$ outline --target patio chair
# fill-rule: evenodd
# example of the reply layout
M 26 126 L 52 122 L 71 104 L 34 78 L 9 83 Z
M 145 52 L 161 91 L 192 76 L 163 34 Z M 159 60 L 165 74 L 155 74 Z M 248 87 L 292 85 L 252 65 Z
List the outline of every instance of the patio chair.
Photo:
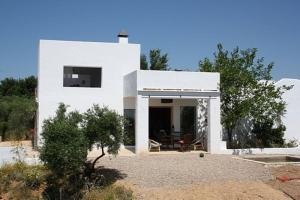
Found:
M 180 145 L 180 151 L 182 151 L 182 152 L 190 149 L 191 143 L 192 145 L 193 135 L 191 134 L 186 134 L 184 135 L 183 136 L 183 140 L 181 140 L 177 142 L 176 143 Z
M 151 139 L 149 139 L 149 149 L 150 153 L 152 151 L 158 151 L 159 153 L 160 149 L 161 144 Z
M 192 144 L 193 148 L 194 151 L 199 150 L 204 150 L 204 145 L 203 147 L 202 139 L 195 139 L 194 141 L 193 139 L 191 146 Z

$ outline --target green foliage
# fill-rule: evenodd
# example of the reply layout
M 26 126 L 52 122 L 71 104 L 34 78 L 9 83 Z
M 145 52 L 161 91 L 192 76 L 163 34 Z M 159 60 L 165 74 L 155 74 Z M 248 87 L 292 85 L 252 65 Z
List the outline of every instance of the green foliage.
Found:
M 147 60 L 146 55 L 142 54 L 140 58 L 140 69 L 144 70 L 148 70 L 148 64 Z
M 144 55 L 141 56 L 141 69 L 159 70 L 169 70 L 168 65 L 168 54 L 161 54 L 161 50 L 159 49 L 151 49 L 149 53 L 149 57 L 150 63 L 148 64 L 146 56 Z M 149 69 L 148 67 L 149 65 Z
M 4 97 L 0 97 L 0 134 L 3 140 L 16 139 L 29 139 L 32 135 L 31 131 L 34 127 L 34 123 L 36 107 L 35 101 L 31 98 L 27 98 L 14 96 L 6 96 Z
M 168 56 L 167 54 L 161 55 L 161 50 L 159 49 L 152 49 L 154 50 L 150 50 L 150 69 L 153 70 L 168 70 Z
M 40 158 L 51 172 L 46 180 L 47 186 L 45 193 L 52 198 L 60 198 L 75 199 L 80 198 L 84 187 L 90 187 L 90 185 L 97 185 L 97 179 L 95 171 L 95 162 L 104 155 L 104 148 L 107 147 L 109 154 L 117 154 L 123 139 L 123 118 L 114 111 L 110 110 L 106 107 L 101 108 L 97 105 L 95 105 L 85 113 L 82 115 L 77 112 L 71 112 L 67 113 L 67 106 L 60 104 L 54 117 L 44 121 L 42 135 L 44 142 L 40 152 Z M 92 148 L 95 143 L 99 143 L 102 149 L 102 154 L 94 160 L 91 169 L 89 161 L 87 163 L 87 156 L 88 148 Z
M 132 190 L 129 189 L 124 187 L 125 186 L 106 186 L 108 187 L 100 188 L 94 188 L 84 195 L 83 198 L 85 200 L 97 200 L 101 199 L 106 200 L 130 200 L 134 199 L 134 198 Z
M 92 108 L 87 111 L 84 115 L 84 129 L 89 142 L 90 149 L 94 143 L 99 143 L 101 148 L 107 147 L 107 152 L 111 154 L 117 154 L 121 144 L 123 140 L 123 135 L 124 131 L 123 126 L 124 118 L 116 112 L 111 110 L 106 107 L 99 107 L 98 105 L 94 105 Z
M 17 162 L 13 164 L 5 164 L 1 166 L 0 171 L 0 194 L 2 197 L 5 196 L 9 199 L 41 199 L 41 192 L 40 188 L 45 184 L 45 177 L 48 171 L 44 166 L 40 165 L 28 165 L 22 162 Z
M 60 193 L 65 198 L 77 198 L 80 193 L 83 186 L 83 181 L 80 174 L 84 167 L 85 162 L 87 158 L 87 141 L 80 125 L 83 117 L 77 112 L 66 112 L 67 106 L 60 104 L 54 117 L 44 121 L 43 130 L 41 134 L 43 138 L 43 145 L 40 151 L 40 158 L 51 172 L 51 173 L 47 178 L 47 187 L 45 193 L 49 195 L 52 198 L 58 198 Z
M 266 147 L 282 147 L 284 144 L 284 139 L 283 139 L 285 128 L 283 125 L 279 125 L 278 127 L 274 128 L 274 124 L 273 121 L 269 120 L 271 121 L 265 121 L 261 123 L 254 124 L 254 126 L 252 132 L 255 136 L 256 140 L 256 144 L 255 146 L 263 148 Z
M 69 174 L 73 174 L 78 171 L 82 168 L 87 156 L 87 144 L 85 136 L 82 130 L 79 126 L 82 119 L 82 117 L 78 112 L 74 112 L 66 113 L 66 108 L 67 108 L 64 104 L 60 104 L 55 116 L 55 117 L 48 119 L 44 121 L 43 130 L 41 134 L 43 138 L 43 145 L 40 152 L 40 158 L 45 164 L 55 175 L 60 176 L 65 176 Z
M 36 77 L 32 76 L 30 76 L 23 79 L 5 78 L 7 79 L 1 80 L 0 85 L 0 96 L 15 96 L 30 97 L 34 97 L 35 95 L 35 90 L 37 86 L 37 81 Z
M 101 155 L 94 160 L 92 164 L 92 168 L 94 169 L 96 163 L 98 159 L 99 159 L 105 155 L 104 150 L 105 146 L 107 148 L 107 152 L 110 154 L 116 155 L 123 141 L 124 135 L 124 118 L 116 112 L 112 110 L 108 109 L 108 107 L 100 107 L 97 105 L 93 105 L 92 109 L 88 109 L 84 116 L 84 124 L 83 122 L 84 131 L 88 140 L 89 148 L 91 149 L 93 144 L 97 144 L 101 147 L 102 151 L 102 155 Z
M 266 132 L 270 131 L 268 126 L 270 122 L 282 131 L 281 118 L 285 111 L 285 103 L 281 97 L 282 93 L 291 88 L 285 86 L 276 88 L 272 80 L 271 73 L 274 64 L 272 62 L 265 67 L 263 58 L 257 58 L 257 49 L 253 48 L 254 49 L 241 50 L 237 47 L 231 52 L 224 50 L 221 44 L 218 44 L 217 51 L 214 55 L 214 59 L 212 62 L 207 58 L 199 62 L 199 67 L 200 71 L 209 72 L 220 72 L 221 107 L 222 123 L 227 131 L 229 146 L 231 145 L 233 138 L 232 132 L 235 127 L 237 127 L 238 123 L 245 119 L 249 120 L 257 127 L 266 128 Z M 277 142 L 280 144 L 283 136 L 282 134 L 277 134 L 278 138 Z
M 29 130 L 34 128 L 34 119 L 35 115 L 36 107 L 34 99 L 35 93 L 35 89 L 37 86 L 37 79 L 33 76 L 22 79 L 18 79 L 8 78 L 0 81 L 0 134 L 3 140 L 11 140 L 30 139 L 32 136 L 32 132 Z

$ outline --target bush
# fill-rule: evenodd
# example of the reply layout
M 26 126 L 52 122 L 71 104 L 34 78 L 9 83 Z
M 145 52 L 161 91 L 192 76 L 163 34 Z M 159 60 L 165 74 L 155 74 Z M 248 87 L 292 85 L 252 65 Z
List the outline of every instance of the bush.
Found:
M 8 199 L 40 199 L 42 195 L 43 188 L 45 184 L 45 178 L 48 171 L 44 166 L 40 165 L 28 165 L 22 162 L 17 162 L 13 164 L 4 164 L 0 169 L 0 193 L 4 198 L 4 195 Z
M 83 198 L 85 200 L 97 200 L 101 199 L 106 200 L 130 200 L 134 199 L 133 193 L 132 190 L 129 189 L 124 187 L 125 186 L 106 186 L 108 187 L 98 188 L 94 188 L 84 195 Z
M 12 140 L 16 139 L 18 140 L 27 139 L 31 139 L 32 135 L 30 130 L 34 128 L 34 121 L 36 106 L 34 99 L 31 99 L 23 97 L 12 96 L 2 97 L 0 95 L 0 134 L 3 140 Z
M 278 127 L 274 128 L 274 123 L 270 121 L 267 121 L 263 123 L 258 123 L 254 124 L 254 128 L 253 128 L 252 132 L 255 136 L 256 142 L 257 147 L 263 148 L 272 147 L 283 147 L 284 145 L 284 140 L 283 138 L 285 129 L 286 129 L 284 125 L 279 125 Z
M 67 106 L 60 104 L 55 117 L 45 120 L 42 135 L 44 142 L 40 152 L 40 158 L 51 172 L 50 176 L 47 179 L 47 186 L 46 193 L 52 198 L 58 198 L 60 193 L 66 195 L 65 198 L 71 198 L 77 196 L 80 192 L 83 185 L 80 176 L 80 172 L 83 170 L 85 162 L 87 158 L 87 140 L 82 130 L 79 126 L 82 119 L 81 115 L 77 112 L 71 112 L 66 115 L 66 110 Z

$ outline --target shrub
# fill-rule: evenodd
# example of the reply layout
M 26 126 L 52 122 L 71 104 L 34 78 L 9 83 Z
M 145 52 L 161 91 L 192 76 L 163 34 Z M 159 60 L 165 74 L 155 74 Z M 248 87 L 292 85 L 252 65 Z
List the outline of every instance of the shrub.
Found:
M 78 195 L 83 187 L 82 180 L 80 177 L 80 173 L 82 170 L 87 157 L 87 142 L 85 135 L 80 127 L 80 123 L 82 119 L 81 115 L 77 112 L 71 112 L 67 114 L 66 111 L 67 106 L 60 104 L 55 116 L 47 120 L 45 120 L 42 134 L 44 142 L 40 152 L 40 158 L 51 172 L 51 175 L 47 179 L 47 184 L 46 193 L 52 198 L 59 198 L 59 193 L 66 195 L 64 198 L 72 198 Z
M 13 164 L 4 164 L 0 169 L 0 194 L 7 197 L 7 199 L 37 199 L 41 198 L 43 188 L 45 184 L 45 178 L 48 171 L 44 166 L 40 165 L 28 165 L 22 162 L 17 162 Z
M 265 148 L 270 147 L 281 147 L 284 145 L 284 141 L 283 136 L 284 136 L 285 126 L 283 125 L 279 125 L 278 127 L 274 128 L 274 123 L 271 121 L 267 121 L 263 123 L 258 123 L 254 124 L 254 128 L 253 128 L 252 132 L 255 136 L 255 138 L 257 142 L 257 147 Z
M 18 139 L 16 140 L 27 139 L 31 139 L 32 135 L 30 130 L 34 128 L 34 121 L 36 106 L 34 99 L 25 98 L 25 97 L 10 96 L 2 97 L 0 95 L 0 134 L 3 140 L 11 140 Z

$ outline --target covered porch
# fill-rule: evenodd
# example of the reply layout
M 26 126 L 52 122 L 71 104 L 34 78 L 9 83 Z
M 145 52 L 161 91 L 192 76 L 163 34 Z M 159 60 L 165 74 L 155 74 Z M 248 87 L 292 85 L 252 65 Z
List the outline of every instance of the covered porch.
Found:
M 150 97 L 149 102 L 149 139 L 160 143 L 160 150 L 168 151 L 173 150 L 196 150 L 195 146 L 198 150 L 207 150 L 207 115 L 206 108 L 207 104 L 205 100 L 191 99 L 185 99 L 169 98 L 169 99 Z M 180 141 L 184 142 L 188 145 L 186 149 L 181 149 Z M 151 150 L 156 150 L 156 147 Z
M 219 73 L 184 72 L 160 71 L 147 71 L 139 70 L 127 75 L 124 80 L 124 115 L 132 119 L 131 134 L 134 134 L 134 139 L 135 151 L 137 154 L 149 152 L 149 140 L 153 140 L 158 142 L 162 145 L 161 148 L 167 150 L 180 148 L 179 141 L 184 139 L 188 135 L 192 141 L 196 140 L 201 141 L 202 149 L 212 153 L 219 153 L 224 143 L 221 139 L 220 110 L 220 94 L 218 89 Z

